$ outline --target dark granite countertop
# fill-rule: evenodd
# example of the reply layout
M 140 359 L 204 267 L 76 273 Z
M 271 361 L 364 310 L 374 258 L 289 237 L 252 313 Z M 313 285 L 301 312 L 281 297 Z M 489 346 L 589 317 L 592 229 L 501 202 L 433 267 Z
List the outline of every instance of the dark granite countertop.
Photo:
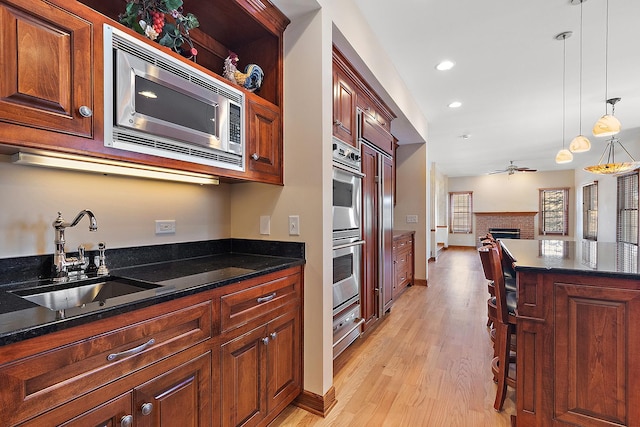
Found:
M 393 229 L 393 237 L 396 238 L 400 236 L 402 236 L 409 233 L 415 233 L 415 231 L 413 230 L 405 230 Z
M 107 299 L 101 302 L 90 302 L 81 307 L 64 309 L 64 319 L 56 311 L 38 305 L 12 293 L 12 291 L 51 284 L 49 279 L 31 280 L 15 283 L 0 283 L 0 346 L 38 336 L 160 303 L 266 274 L 272 272 L 304 264 L 304 243 L 273 242 L 267 243 L 261 241 L 255 246 L 247 245 L 245 241 L 236 241 L 231 247 L 226 241 L 221 250 L 229 250 L 225 252 L 186 258 L 177 258 L 161 260 L 140 265 L 126 265 L 122 262 L 115 268 L 111 268 L 109 276 L 143 282 L 160 286 L 151 289 Z M 236 253 L 233 249 L 241 249 L 246 252 L 256 248 L 255 253 Z M 158 253 L 172 252 L 164 246 L 158 249 Z M 199 252 L 186 251 L 191 254 Z
M 640 279 L 637 260 L 637 247 L 633 245 L 620 243 L 606 243 L 583 240 L 579 241 L 551 240 L 531 240 L 503 239 L 504 246 L 513 259 L 516 271 L 533 270 L 543 270 L 558 273 L 575 273 L 598 276 Z

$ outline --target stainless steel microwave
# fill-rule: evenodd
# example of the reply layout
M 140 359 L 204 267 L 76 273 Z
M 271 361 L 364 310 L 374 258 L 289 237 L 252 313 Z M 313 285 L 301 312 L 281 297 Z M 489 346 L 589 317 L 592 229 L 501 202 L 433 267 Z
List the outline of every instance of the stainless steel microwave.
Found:
M 244 171 L 244 96 L 243 92 L 162 51 L 112 26 L 104 24 L 104 53 L 105 145 L 119 149 L 235 170 Z

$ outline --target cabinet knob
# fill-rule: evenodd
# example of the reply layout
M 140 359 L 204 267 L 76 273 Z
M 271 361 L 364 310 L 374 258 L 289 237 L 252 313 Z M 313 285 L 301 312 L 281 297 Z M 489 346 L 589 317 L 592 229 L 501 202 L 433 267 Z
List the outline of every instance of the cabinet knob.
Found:
M 339 120 L 335 120 L 334 123 L 335 126 L 342 126 L 342 122 Z
M 93 111 L 87 106 L 84 105 L 80 107 L 79 110 L 80 115 L 87 118 L 92 116 L 93 115 Z
M 131 415 L 125 415 L 127 416 L 123 416 L 120 421 L 120 426 L 123 427 L 131 427 L 133 424 L 133 416 Z
M 259 160 L 260 156 L 256 153 L 253 153 L 251 156 L 251 158 L 255 161 Z
M 150 414 L 152 414 L 151 413 L 153 409 L 153 404 L 149 402 L 148 402 L 141 405 L 141 411 L 142 415 L 146 416 Z
M 271 340 L 275 340 L 275 339 L 277 335 L 277 333 L 276 332 L 272 332 L 270 335 Z
M 261 340 L 263 344 L 268 345 L 269 342 L 269 338 L 267 337 L 262 338 Z

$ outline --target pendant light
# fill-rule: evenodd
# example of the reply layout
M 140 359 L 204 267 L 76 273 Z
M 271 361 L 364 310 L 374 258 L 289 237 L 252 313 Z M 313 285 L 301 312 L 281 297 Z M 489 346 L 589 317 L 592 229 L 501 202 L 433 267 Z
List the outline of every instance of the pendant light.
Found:
M 591 173 L 598 174 L 614 175 L 629 172 L 640 167 L 640 162 L 636 161 L 621 143 L 617 137 L 612 136 L 610 140 L 608 141 L 604 151 L 597 165 L 589 166 L 585 167 L 584 170 Z M 625 162 L 615 162 L 615 148 L 616 144 L 626 153 L 630 160 Z M 606 155 L 606 162 L 603 162 Z
M 586 0 L 576 0 L 580 2 L 580 41 L 579 64 L 579 135 L 572 140 L 569 146 L 569 150 L 573 153 L 579 153 L 589 151 L 591 147 L 591 144 L 587 137 L 582 134 L 582 70 L 583 66 L 582 62 L 583 52 L 583 9 L 582 5 Z
M 565 148 L 565 97 L 566 87 L 565 83 L 566 77 L 566 39 L 572 35 L 572 31 L 567 31 L 559 34 L 555 36 L 556 40 L 563 40 L 563 85 L 562 83 L 563 91 L 563 101 L 562 124 L 562 148 L 557 154 L 555 158 L 556 163 L 561 164 L 568 163 L 573 160 L 573 155 L 569 150 Z
M 619 133 L 621 129 L 621 125 L 618 119 L 614 116 L 615 110 L 615 103 L 620 100 L 617 98 L 608 99 L 608 61 L 609 27 L 609 0 L 606 1 L 606 24 L 605 47 L 605 113 L 595 124 L 593 128 L 593 135 L 597 137 L 603 137 L 615 135 Z M 607 109 L 608 104 L 612 104 L 612 114 L 609 116 Z

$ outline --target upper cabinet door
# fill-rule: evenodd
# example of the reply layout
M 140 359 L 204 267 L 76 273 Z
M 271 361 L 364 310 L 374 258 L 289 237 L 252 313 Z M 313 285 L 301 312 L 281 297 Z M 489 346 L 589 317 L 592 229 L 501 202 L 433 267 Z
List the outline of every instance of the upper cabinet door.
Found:
M 283 184 L 282 162 L 283 150 L 281 131 L 280 110 L 255 97 L 247 102 L 248 131 L 247 146 L 247 162 L 248 168 L 247 175 L 255 180 L 275 184 Z
M 333 135 L 341 140 L 354 146 L 357 146 L 356 99 L 355 85 L 343 72 L 334 65 L 333 80 Z
M 93 109 L 92 24 L 74 14 L 43 1 L 35 0 L 0 0 L 0 62 L 3 68 L 0 77 L 0 121 L 29 127 L 91 138 L 93 133 Z

